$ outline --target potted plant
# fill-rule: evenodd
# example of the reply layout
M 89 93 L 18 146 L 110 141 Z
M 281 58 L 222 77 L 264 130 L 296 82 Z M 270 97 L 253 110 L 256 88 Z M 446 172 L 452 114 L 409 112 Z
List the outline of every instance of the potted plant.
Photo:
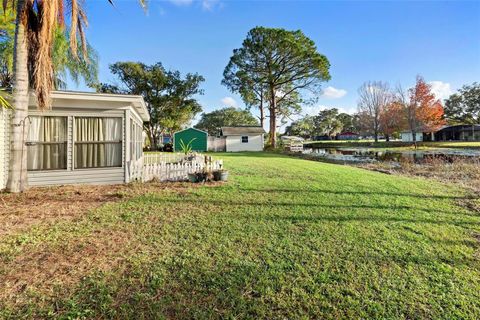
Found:
M 227 170 L 221 169 L 222 170 L 217 170 L 213 171 L 213 177 L 215 181 L 226 181 L 228 180 L 228 176 L 229 172 Z
M 188 178 L 189 182 L 190 182 L 194 183 L 199 182 L 197 177 L 197 173 L 188 173 Z
M 184 139 L 180 139 L 180 147 L 185 156 L 189 159 L 187 160 L 191 160 L 195 157 L 192 155 L 190 155 L 192 151 L 192 144 L 195 139 L 196 141 L 196 138 L 192 138 L 188 143 L 186 143 L 182 140 Z
M 188 177 L 189 181 L 195 183 L 202 182 L 206 182 L 210 181 L 214 178 L 211 172 L 210 172 L 206 170 L 199 171 L 201 172 L 188 173 Z

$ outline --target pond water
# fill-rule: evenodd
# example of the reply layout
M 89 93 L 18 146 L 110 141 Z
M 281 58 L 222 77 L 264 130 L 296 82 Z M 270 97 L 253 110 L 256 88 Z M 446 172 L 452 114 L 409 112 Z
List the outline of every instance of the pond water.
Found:
M 398 162 L 406 160 L 413 161 L 417 163 L 421 163 L 427 159 L 436 158 L 441 158 L 448 162 L 456 158 L 472 158 L 474 157 L 480 159 L 480 149 L 446 149 L 424 150 L 407 150 L 403 151 L 385 150 L 379 150 L 368 148 L 311 148 L 305 147 L 302 153 L 318 157 L 327 161 L 344 163 L 349 162 L 373 162 L 377 161 L 388 162 Z

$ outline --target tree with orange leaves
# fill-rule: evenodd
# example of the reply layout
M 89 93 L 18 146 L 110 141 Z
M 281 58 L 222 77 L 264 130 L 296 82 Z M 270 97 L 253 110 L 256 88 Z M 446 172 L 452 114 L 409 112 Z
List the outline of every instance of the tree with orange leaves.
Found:
M 415 86 L 406 92 L 399 87 L 397 90 L 397 97 L 395 101 L 403 107 L 406 123 L 408 128 L 412 134 L 413 141 L 416 146 L 416 133 L 420 130 L 423 132 L 433 132 L 437 130 L 446 123 L 443 117 L 444 113 L 443 107 L 440 100 L 436 99 L 431 89 L 431 85 L 427 84 L 422 76 L 417 76 Z
M 440 101 L 441 100 L 437 100 L 432 103 L 423 105 L 417 110 L 417 118 L 422 122 L 423 126 L 424 132 L 429 132 L 429 133 L 438 131 L 440 128 L 446 124 L 446 120 L 444 118 L 444 109 Z
M 380 113 L 380 129 L 384 134 L 387 142 L 389 141 L 391 136 L 395 133 L 401 131 L 405 126 L 405 116 L 404 110 L 402 105 L 396 101 L 393 101 L 385 106 Z

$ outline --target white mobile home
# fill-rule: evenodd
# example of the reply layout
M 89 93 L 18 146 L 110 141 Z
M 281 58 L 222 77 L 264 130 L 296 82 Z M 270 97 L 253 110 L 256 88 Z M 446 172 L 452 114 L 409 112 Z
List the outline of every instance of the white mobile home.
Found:
M 264 138 L 265 132 L 263 128 L 259 126 L 241 126 L 237 127 L 221 127 L 221 134 L 225 139 L 225 148 L 227 152 L 255 151 L 262 151 L 264 147 Z
M 55 185 L 84 183 L 97 184 L 112 184 L 128 182 L 128 164 L 132 161 L 139 161 L 143 156 L 143 122 L 150 120 L 143 98 L 139 96 L 60 91 L 56 91 L 51 93 L 52 101 L 52 110 L 42 111 L 37 109 L 35 98 L 32 94 L 29 104 L 29 114 L 24 126 L 28 130 L 26 142 L 28 155 L 28 184 L 32 186 Z M 0 116 L 0 189 L 4 189 L 8 175 L 9 145 L 10 111 L 2 110 Z

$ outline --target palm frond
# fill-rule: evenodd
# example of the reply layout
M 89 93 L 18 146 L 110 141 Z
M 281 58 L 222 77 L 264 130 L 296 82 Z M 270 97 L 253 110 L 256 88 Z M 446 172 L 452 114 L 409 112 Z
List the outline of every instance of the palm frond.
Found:
M 39 109 L 47 109 L 50 105 L 50 93 L 53 87 L 53 74 L 52 51 L 51 49 L 53 44 L 55 31 L 58 21 L 58 14 L 62 5 L 62 1 L 42 1 L 41 3 L 37 3 L 38 11 L 41 15 L 40 19 L 37 20 L 40 22 L 39 30 L 36 34 L 37 46 L 35 55 L 36 57 L 34 73 L 34 86 L 36 93 Z M 30 29 L 29 32 L 36 32 Z
M 0 89 L 0 107 L 6 109 L 12 109 L 12 106 L 9 101 L 11 99 L 10 95 L 6 90 Z
M 139 3 L 145 11 L 148 9 L 148 0 L 138 0 Z M 113 6 L 115 6 L 115 1 L 113 0 L 106 0 Z
M 55 87 L 55 70 L 52 57 L 53 56 L 52 49 L 55 38 L 55 29 L 59 26 L 63 26 L 67 9 L 70 20 L 69 40 L 71 53 L 75 60 L 82 61 L 82 67 L 78 70 L 95 71 L 88 65 L 89 55 L 89 50 L 86 38 L 85 31 L 88 26 L 88 21 L 87 16 L 84 10 L 84 0 L 25 0 L 22 12 L 22 22 L 26 30 L 26 34 L 28 50 L 28 64 L 30 80 L 36 94 L 39 109 L 45 109 L 50 107 L 50 91 Z M 20 3 L 16 0 L 1 0 L 5 11 L 10 3 L 13 6 Z M 141 6 L 146 10 L 148 1 L 146 0 L 138 0 Z M 79 59 L 78 54 L 79 49 L 82 53 L 84 59 Z M 107 0 L 110 4 L 114 5 L 115 0 Z

